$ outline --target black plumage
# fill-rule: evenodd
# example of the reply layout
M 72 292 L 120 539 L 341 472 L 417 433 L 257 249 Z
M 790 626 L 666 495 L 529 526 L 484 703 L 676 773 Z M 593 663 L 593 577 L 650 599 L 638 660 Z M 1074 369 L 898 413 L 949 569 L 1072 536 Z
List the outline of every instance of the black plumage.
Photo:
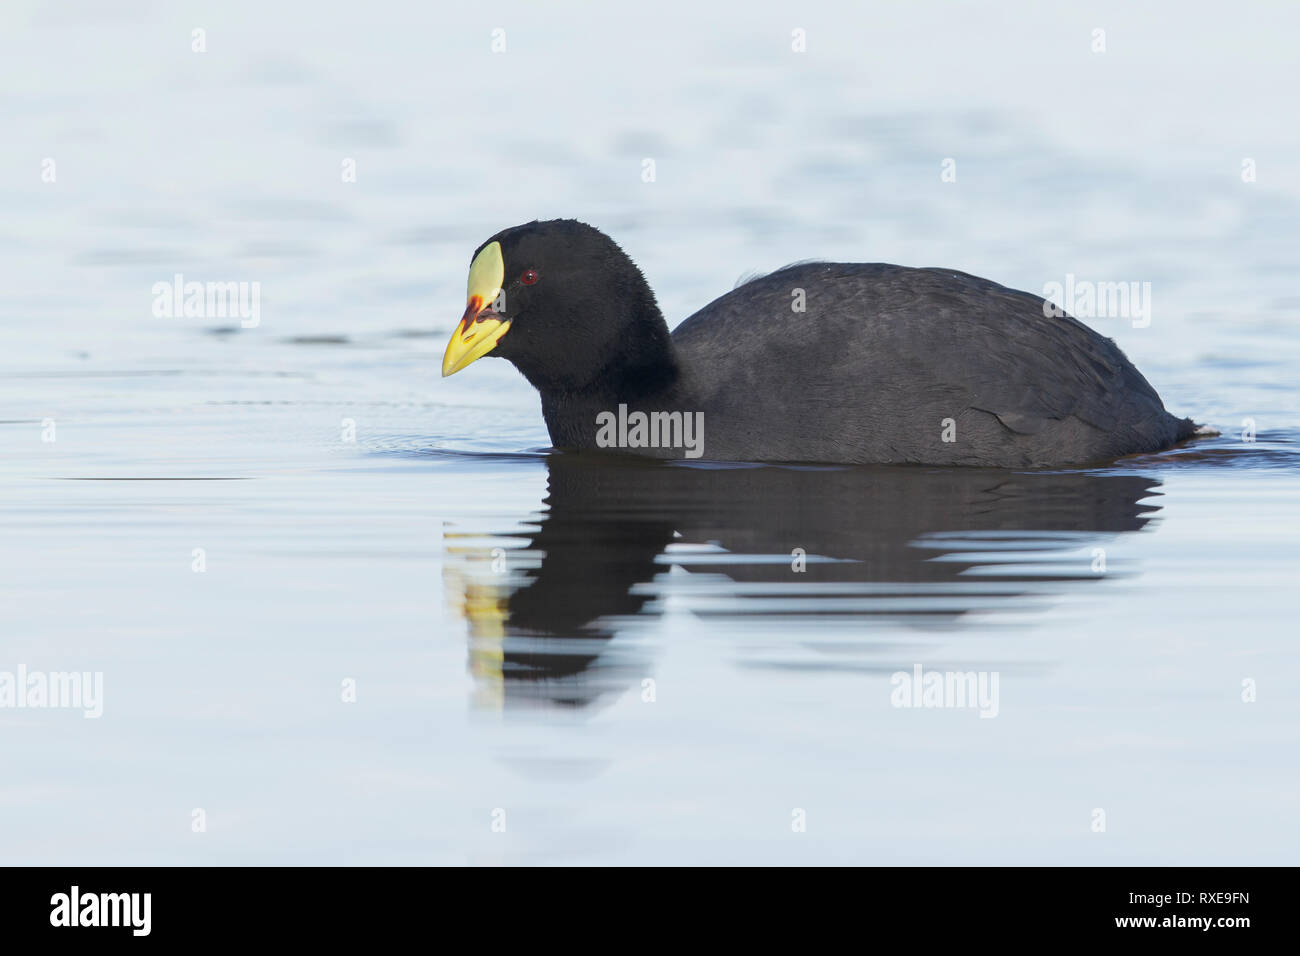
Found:
M 499 242 L 504 269 L 499 317 L 510 325 L 490 353 L 513 362 L 541 394 L 543 414 L 556 448 L 598 449 L 598 415 L 619 411 L 703 413 L 703 457 L 717 460 L 888 463 L 1030 467 L 1087 464 L 1165 448 L 1195 433 L 1194 423 L 1168 413 L 1153 388 L 1113 342 L 1069 316 L 1045 314 L 1043 298 L 953 270 L 874 264 L 817 262 L 794 265 L 744 283 L 684 320 L 671 334 L 642 273 L 612 240 L 592 227 L 569 219 L 530 223 L 500 232 L 480 248 Z M 687 456 L 682 448 L 625 447 L 612 450 L 670 458 Z

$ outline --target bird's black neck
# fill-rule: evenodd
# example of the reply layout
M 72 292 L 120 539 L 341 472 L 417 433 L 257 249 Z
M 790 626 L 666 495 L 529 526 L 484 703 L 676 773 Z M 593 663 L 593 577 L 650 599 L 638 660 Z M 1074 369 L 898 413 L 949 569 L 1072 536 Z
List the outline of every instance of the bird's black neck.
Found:
M 656 307 L 651 321 L 644 315 L 609 363 L 587 383 L 579 387 L 539 387 L 543 412 L 553 445 L 558 448 L 575 449 L 596 448 L 597 416 L 604 412 L 617 413 L 620 405 L 643 409 L 662 409 L 674 393 L 680 374 L 677 356 L 666 324 Z

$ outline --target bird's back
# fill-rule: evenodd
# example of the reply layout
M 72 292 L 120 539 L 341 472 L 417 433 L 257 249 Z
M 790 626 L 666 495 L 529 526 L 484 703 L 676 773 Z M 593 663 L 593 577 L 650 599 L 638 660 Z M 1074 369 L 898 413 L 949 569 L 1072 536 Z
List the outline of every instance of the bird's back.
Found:
M 707 456 L 818 461 L 881 461 L 1018 466 L 1092 462 L 1165 447 L 1190 433 L 1191 423 L 1168 414 L 1155 391 L 1113 342 L 1068 316 L 1046 315 L 1042 298 L 953 270 L 910 268 L 884 264 L 811 263 L 792 266 L 742 284 L 679 324 L 672 337 L 683 367 L 681 398 L 705 413 Z

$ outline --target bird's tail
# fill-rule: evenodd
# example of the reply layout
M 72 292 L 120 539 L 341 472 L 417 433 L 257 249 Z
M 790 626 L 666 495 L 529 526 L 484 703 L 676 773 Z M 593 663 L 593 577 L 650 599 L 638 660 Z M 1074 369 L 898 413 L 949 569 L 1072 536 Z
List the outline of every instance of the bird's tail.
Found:
M 1176 441 L 1181 441 L 1191 438 L 1202 438 L 1220 436 L 1220 431 L 1207 424 L 1197 424 L 1190 419 L 1185 418 L 1179 421 Z

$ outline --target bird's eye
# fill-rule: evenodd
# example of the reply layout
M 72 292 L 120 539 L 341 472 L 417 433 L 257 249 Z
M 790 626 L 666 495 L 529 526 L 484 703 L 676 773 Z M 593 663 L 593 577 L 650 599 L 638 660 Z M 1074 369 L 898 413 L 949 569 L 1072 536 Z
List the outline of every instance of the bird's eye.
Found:
M 531 285 L 537 282 L 539 278 L 537 270 L 529 269 L 523 272 L 519 280 L 525 285 Z

